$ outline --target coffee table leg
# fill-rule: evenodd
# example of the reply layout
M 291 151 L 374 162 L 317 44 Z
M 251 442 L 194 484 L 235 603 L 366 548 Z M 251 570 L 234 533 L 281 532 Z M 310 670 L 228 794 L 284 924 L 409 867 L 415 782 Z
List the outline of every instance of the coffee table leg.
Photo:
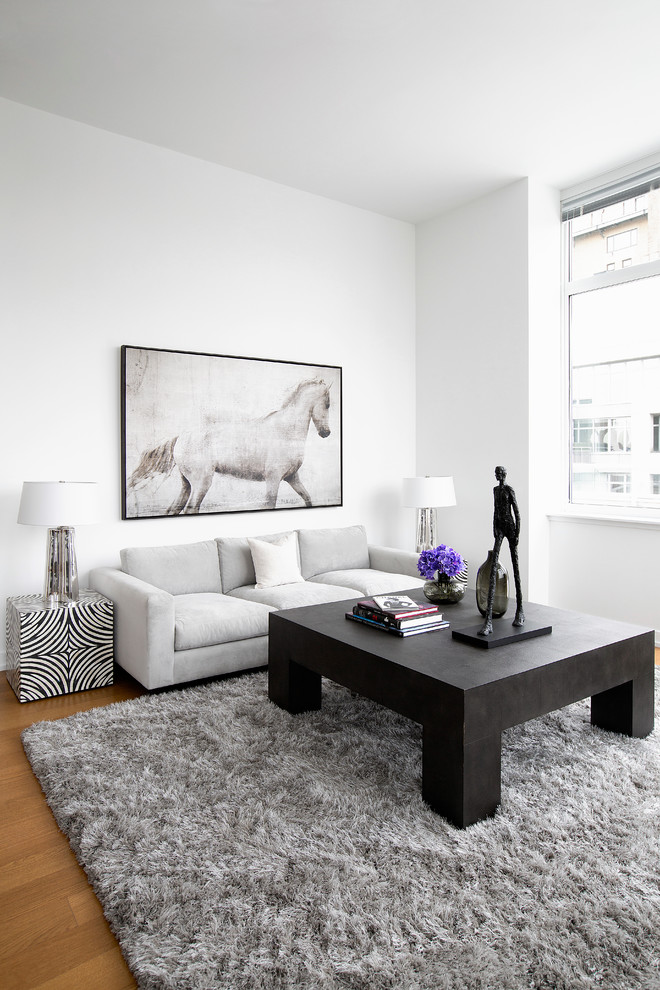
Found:
M 270 655 L 269 659 L 268 680 L 268 698 L 282 708 L 293 714 L 320 709 L 322 701 L 322 676 L 292 661 L 285 658 L 274 657 Z
M 654 669 L 651 665 L 647 673 L 613 688 L 591 696 L 591 723 L 607 730 L 635 737 L 646 737 L 654 728 Z
M 434 726 L 423 726 L 423 753 L 422 790 L 423 798 L 433 809 L 459 827 L 465 827 L 494 814 L 501 800 L 501 732 L 495 732 L 470 743 L 465 743 L 463 727 L 459 726 L 453 734 Z

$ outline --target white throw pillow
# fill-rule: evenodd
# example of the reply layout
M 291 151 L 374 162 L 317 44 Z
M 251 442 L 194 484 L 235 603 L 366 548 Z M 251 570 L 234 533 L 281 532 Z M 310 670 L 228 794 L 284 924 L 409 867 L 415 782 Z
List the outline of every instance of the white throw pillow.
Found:
M 268 542 L 247 537 L 253 561 L 256 579 L 256 587 L 260 589 L 294 583 L 304 582 L 300 569 L 297 556 L 297 542 L 295 532 L 275 542 Z

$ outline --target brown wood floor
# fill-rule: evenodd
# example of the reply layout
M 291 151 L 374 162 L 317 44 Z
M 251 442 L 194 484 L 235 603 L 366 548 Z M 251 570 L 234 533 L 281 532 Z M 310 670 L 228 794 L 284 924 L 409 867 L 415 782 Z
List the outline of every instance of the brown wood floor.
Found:
M 66 839 L 58 829 L 24 753 L 20 739 L 22 729 L 36 721 L 61 718 L 83 710 L 133 698 L 145 693 L 141 686 L 117 667 L 114 686 L 30 703 L 19 703 L 2 671 L 0 675 L 0 804 L 2 815 L 2 844 L 0 852 L 0 986 L 5 990 L 128 990 L 136 986 L 95 896 Z M 656 649 L 656 664 L 660 666 L 660 649 Z
M 113 686 L 21 705 L 6 679 L 5 671 L 0 671 L 0 800 L 2 831 L 0 854 L 0 985 L 5 990 L 126 990 L 137 987 L 84 873 L 55 821 L 24 753 L 20 739 L 22 729 L 37 721 L 58 719 L 83 710 L 133 698 L 145 693 L 141 686 L 117 667 Z

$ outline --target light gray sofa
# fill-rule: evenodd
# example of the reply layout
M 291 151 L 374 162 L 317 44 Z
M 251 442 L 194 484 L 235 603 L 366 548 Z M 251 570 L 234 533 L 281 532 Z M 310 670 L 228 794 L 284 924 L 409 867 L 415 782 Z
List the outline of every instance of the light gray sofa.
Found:
M 424 585 L 417 571 L 417 553 L 369 545 L 363 525 L 342 528 L 304 529 L 257 537 L 223 537 L 190 544 L 145 548 L 128 548 L 121 551 L 121 568 L 99 567 L 90 572 L 90 586 L 115 602 L 115 660 L 149 690 L 267 664 L 268 614 L 273 610 L 401 591 Z

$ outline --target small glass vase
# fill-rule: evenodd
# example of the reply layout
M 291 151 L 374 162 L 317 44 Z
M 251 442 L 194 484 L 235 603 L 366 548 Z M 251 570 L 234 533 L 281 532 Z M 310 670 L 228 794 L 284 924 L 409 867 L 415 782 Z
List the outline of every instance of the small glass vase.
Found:
M 493 619 L 501 617 L 506 613 L 509 604 L 508 593 L 508 572 L 498 559 L 497 565 L 492 612 Z M 477 607 L 481 615 L 485 617 L 487 612 L 489 588 L 493 561 L 493 551 L 489 550 L 486 561 L 479 567 L 476 580 L 476 599 Z
M 423 587 L 423 592 L 426 598 L 433 604 L 454 604 L 460 602 L 465 595 L 466 585 L 461 581 L 454 577 L 449 577 L 444 574 L 437 573 L 435 578 L 426 581 Z

